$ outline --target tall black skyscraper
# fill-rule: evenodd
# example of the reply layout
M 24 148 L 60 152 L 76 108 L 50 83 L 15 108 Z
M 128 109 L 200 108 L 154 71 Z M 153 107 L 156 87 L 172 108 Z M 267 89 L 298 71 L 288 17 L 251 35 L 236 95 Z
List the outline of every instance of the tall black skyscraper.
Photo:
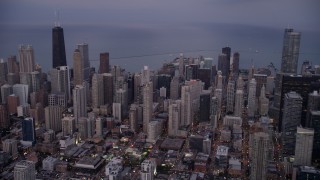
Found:
M 229 78 L 230 68 L 230 62 L 231 52 L 231 48 L 229 47 L 226 47 L 222 48 L 222 53 L 226 55 L 226 63 L 225 61 L 226 65 L 226 72 L 227 70 L 226 74 L 226 78 L 228 79 Z
M 53 57 L 52 62 L 53 68 L 55 68 L 59 66 L 65 66 L 67 65 L 66 60 L 65 46 L 64 39 L 63 28 L 59 26 L 55 26 L 52 30 L 52 55 Z

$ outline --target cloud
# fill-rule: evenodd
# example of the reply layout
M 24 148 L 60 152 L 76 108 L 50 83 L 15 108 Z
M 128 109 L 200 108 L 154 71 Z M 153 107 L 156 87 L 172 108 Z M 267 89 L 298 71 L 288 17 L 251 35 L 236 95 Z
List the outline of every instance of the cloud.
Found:
M 155 0 L 96 0 L 92 1 L 82 0 L 54 0 L 23 0 L 19 1 L 3 0 L 0 2 L 1 22 L 7 24 L 51 24 L 54 20 L 54 9 L 60 9 L 61 17 L 61 21 L 65 24 L 118 24 L 161 24 L 180 25 L 186 23 L 204 22 L 215 23 L 243 24 L 282 28 L 290 25 L 299 29 L 307 29 L 309 30 L 320 29 L 318 21 L 319 13 L 316 7 L 320 7 L 320 1 L 316 0 L 252 0 Z

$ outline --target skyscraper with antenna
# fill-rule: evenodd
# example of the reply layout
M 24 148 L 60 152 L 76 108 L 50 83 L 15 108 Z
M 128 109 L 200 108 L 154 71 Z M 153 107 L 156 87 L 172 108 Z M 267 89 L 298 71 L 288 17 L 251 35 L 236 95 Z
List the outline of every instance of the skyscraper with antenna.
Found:
M 52 60 L 52 64 L 53 68 L 55 68 L 61 66 L 67 66 L 66 59 L 65 47 L 64 38 L 63 28 L 60 26 L 59 17 L 59 11 L 56 11 L 55 14 L 56 18 L 53 29 L 52 30 L 52 55 L 53 59 Z

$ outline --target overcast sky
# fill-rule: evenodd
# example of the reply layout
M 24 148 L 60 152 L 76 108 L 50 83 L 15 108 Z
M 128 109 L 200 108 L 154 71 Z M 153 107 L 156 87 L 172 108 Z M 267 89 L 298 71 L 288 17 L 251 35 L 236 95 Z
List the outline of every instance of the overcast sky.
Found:
M 17 24 L 42 25 L 52 25 L 55 19 L 54 13 L 55 9 L 60 9 L 60 23 L 65 24 L 98 25 L 140 26 L 171 25 L 180 25 L 196 23 L 226 23 L 250 25 L 264 26 L 274 28 L 283 28 L 289 26 L 301 31 L 311 30 L 319 32 L 320 26 L 319 14 L 320 0 L 0 0 L 0 25 Z

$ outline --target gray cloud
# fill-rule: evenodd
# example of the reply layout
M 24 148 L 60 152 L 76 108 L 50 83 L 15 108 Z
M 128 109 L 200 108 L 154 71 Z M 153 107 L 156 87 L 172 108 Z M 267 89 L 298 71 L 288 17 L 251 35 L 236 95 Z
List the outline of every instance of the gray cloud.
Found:
M 5 24 L 43 24 L 45 25 L 52 24 L 54 20 L 54 9 L 60 9 L 61 18 L 61 22 L 65 24 L 92 24 L 96 25 L 103 24 L 114 24 L 123 25 L 130 24 L 131 26 L 150 25 L 174 25 L 178 26 L 187 23 L 221 23 L 244 24 L 261 26 L 282 28 L 288 25 L 300 30 L 316 30 L 320 29 L 320 25 L 317 18 L 320 14 L 317 10 L 320 5 L 320 1 L 316 0 L 219 0 L 122 0 L 97 0 L 93 1 L 81 0 L 19 0 L 1 0 L 0 5 L 0 23 Z

